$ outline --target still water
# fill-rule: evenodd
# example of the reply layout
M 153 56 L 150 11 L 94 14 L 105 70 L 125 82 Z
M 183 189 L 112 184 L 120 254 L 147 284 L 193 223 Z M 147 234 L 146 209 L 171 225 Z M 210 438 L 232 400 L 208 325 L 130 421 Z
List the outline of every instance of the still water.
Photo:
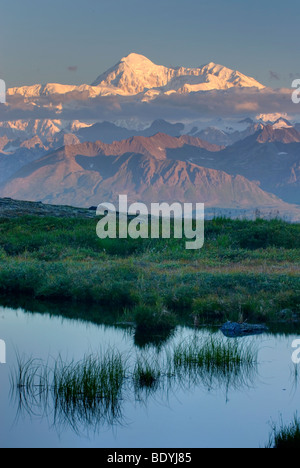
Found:
M 258 363 L 255 370 L 231 385 L 210 385 L 197 381 L 164 389 L 160 388 L 148 395 L 134 395 L 129 393 L 120 403 L 120 414 L 114 420 L 80 420 L 75 428 L 70 419 L 58 417 L 50 403 L 46 409 L 38 400 L 31 408 L 20 402 L 11 388 L 10 373 L 16 366 L 16 354 L 46 360 L 55 359 L 60 355 L 65 361 L 80 360 L 87 354 L 95 354 L 112 347 L 132 357 L 141 352 L 159 356 L 165 349 L 192 336 L 198 338 L 211 333 L 217 338 L 222 332 L 180 327 L 163 343 L 152 343 L 142 350 L 133 330 L 85 322 L 46 314 L 32 313 L 0 307 L 0 339 L 5 340 L 7 364 L 0 364 L 0 447 L 94 447 L 117 448 L 183 448 L 206 447 L 264 447 L 268 441 L 272 422 L 291 422 L 300 405 L 300 392 L 292 361 L 292 341 L 300 337 L 294 334 L 265 334 L 254 337 L 240 338 L 246 342 L 250 340 L 258 350 Z

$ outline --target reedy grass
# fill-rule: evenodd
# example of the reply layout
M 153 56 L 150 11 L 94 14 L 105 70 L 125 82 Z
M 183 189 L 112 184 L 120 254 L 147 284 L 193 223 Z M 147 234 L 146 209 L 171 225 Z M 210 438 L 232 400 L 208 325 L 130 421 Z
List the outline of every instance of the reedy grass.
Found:
M 41 360 L 28 359 L 18 359 L 16 368 L 11 377 L 11 390 L 17 399 L 20 412 L 23 408 L 30 413 L 37 414 L 39 409 L 44 413 L 54 413 L 55 422 L 61 425 L 68 424 L 77 432 L 80 426 L 97 427 L 101 424 L 112 425 L 122 421 L 122 403 L 124 399 L 145 400 L 159 390 L 165 393 L 178 385 L 186 389 L 200 384 L 211 389 L 225 384 L 226 391 L 231 387 L 247 385 L 251 377 L 251 372 L 255 374 L 256 356 L 251 346 L 241 346 L 234 341 L 224 341 L 212 338 L 201 341 L 194 339 L 166 349 L 165 353 L 136 355 L 133 361 L 131 355 L 124 355 L 113 349 L 109 349 L 103 354 L 86 356 L 78 362 L 72 361 L 66 364 L 60 356 L 51 366 L 49 360 L 45 365 Z
M 10 377 L 11 385 L 11 395 L 15 395 L 18 403 L 18 413 L 25 411 L 32 415 L 54 413 L 54 423 L 60 426 L 68 425 L 72 427 L 75 432 L 79 432 L 80 426 L 95 428 L 101 424 L 112 425 L 122 420 L 122 414 L 120 404 L 126 376 L 127 361 L 117 350 L 109 350 L 98 356 L 87 355 L 81 361 L 65 363 L 60 355 L 51 366 L 50 362 L 44 363 L 40 360 L 17 358 L 17 367 Z
M 111 405 L 120 398 L 126 372 L 126 363 L 119 352 L 115 351 L 108 351 L 100 358 L 96 356 L 86 356 L 82 361 L 65 364 L 61 358 L 56 362 L 53 372 L 53 379 L 52 388 L 54 392 L 55 399 L 64 401 L 66 405 L 75 403 L 81 400 L 87 405 L 93 404 L 100 400 L 106 404 Z
M 145 356 L 138 356 L 134 367 L 133 374 L 133 379 L 135 391 L 138 394 L 140 390 L 144 389 L 151 392 L 156 390 L 159 383 L 159 381 L 162 376 L 162 372 L 159 361 L 153 358 L 151 360 Z
M 253 350 L 243 343 L 243 344 L 237 341 L 224 341 L 216 337 L 212 337 L 202 340 L 197 337 L 184 342 L 175 347 L 174 352 L 174 364 L 175 368 L 187 368 L 195 366 L 199 367 L 203 367 L 207 369 L 214 368 L 230 369 L 244 364 L 248 365 L 254 362 Z
M 185 385 L 201 385 L 210 389 L 219 388 L 223 386 L 227 390 L 231 387 L 237 389 L 251 384 L 256 374 L 257 362 L 257 349 L 252 342 L 247 343 L 229 339 L 225 340 L 216 336 L 200 339 L 197 337 L 187 340 L 174 347 L 171 357 L 168 358 L 169 366 L 169 374 L 174 375 L 177 380 Z
M 272 432 L 270 435 L 269 441 L 266 448 L 283 449 L 300 449 L 300 420 L 296 414 L 292 423 L 288 425 L 284 425 L 282 419 L 279 427 L 275 424 L 272 425 Z
M 55 364 L 53 371 L 53 380 L 51 384 L 51 389 L 55 412 L 55 423 L 59 423 L 61 427 L 66 424 L 70 425 L 76 432 L 79 432 L 79 427 L 83 425 L 96 429 L 99 424 L 108 425 L 113 425 L 122 420 L 122 413 L 120 404 L 123 390 L 126 373 L 126 362 L 120 353 L 114 350 L 108 351 L 101 356 L 85 356 L 82 361 L 65 364 L 60 358 Z

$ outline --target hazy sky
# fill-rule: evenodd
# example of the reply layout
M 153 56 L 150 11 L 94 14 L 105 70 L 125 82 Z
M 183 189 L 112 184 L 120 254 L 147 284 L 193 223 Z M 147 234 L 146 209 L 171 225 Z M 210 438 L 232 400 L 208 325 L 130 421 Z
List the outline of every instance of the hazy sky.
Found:
M 141 53 L 156 63 L 168 66 L 198 66 L 211 61 L 222 64 L 254 77 L 264 84 L 273 87 L 290 87 L 292 79 L 300 76 L 300 68 L 298 39 L 300 12 L 299 0 L 254 0 L 248 1 L 234 0 L 39 0 L 7 0 L 0 5 L 0 78 L 4 79 L 9 87 L 17 85 L 51 82 L 77 84 L 93 82 L 99 74 L 105 71 L 131 52 Z

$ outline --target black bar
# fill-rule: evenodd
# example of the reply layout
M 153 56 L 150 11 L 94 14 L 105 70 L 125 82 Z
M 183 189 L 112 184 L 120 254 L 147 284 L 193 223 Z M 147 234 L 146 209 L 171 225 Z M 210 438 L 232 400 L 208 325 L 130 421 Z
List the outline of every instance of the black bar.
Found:
M 117 465 L 121 465 L 123 464 L 132 467 L 136 466 L 143 467 L 161 465 L 169 465 L 178 466 L 191 465 L 192 462 L 197 460 L 196 452 L 199 449 L 146 449 L 105 449 L 107 448 L 99 450 L 98 459 L 100 456 L 101 466 L 103 464 L 107 466 Z

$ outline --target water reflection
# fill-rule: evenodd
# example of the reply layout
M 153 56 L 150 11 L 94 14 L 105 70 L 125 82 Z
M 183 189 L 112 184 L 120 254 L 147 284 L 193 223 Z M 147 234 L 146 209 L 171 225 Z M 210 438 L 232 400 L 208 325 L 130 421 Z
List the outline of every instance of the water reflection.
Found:
M 114 325 L 118 320 L 120 312 L 116 309 L 111 308 L 109 309 L 102 307 L 99 305 L 84 303 L 74 303 L 67 301 L 64 302 L 60 301 L 41 301 L 33 299 L 29 297 L 17 296 L 14 298 L 0 296 L 0 304 L 1 306 L 10 308 L 16 310 L 21 308 L 24 313 L 33 314 L 38 313 L 48 315 L 51 317 L 61 317 L 72 320 L 76 320 L 83 323 L 90 323 L 98 325 Z
M 167 343 L 174 335 L 174 330 L 166 330 L 159 333 L 160 334 L 154 333 L 150 333 L 140 332 L 139 330 L 135 330 L 134 335 L 134 343 L 138 348 L 143 349 L 153 346 L 158 349 L 156 350 L 161 350 L 163 346 L 167 344 Z
M 62 317 L 69 319 L 76 320 L 83 323 L 90 323 L 98 325 L 107 325 L 116 326 L 119 321 L 121 311 L 113 308 L 105 308 L 98 305 L 83 303 L 77 303 L 50 301 L 42 301 L 23 296 L 7 297 L 0 295 L 0 306 L 7 307 L 15 310 L 20 309 L 24 312 L 30 314 L 46 314 L 52 317 Z M 155 346 L 159 348 L 172 338 L 174 331 L 157 334 L 144 334 L 137 331 L 134 334 L 134 342 L 138 347 L 143 348 L 147 347 L 148 345 Z M 284 322 L 280 323 L 272 322 L 268 324 L 269 331 L 264 335 L 283 337 L 291 335 L 300 335 L 300 321 L 294 321 L 292 322 Z M 222 324 L 196 326 L 190 316 L 180 321 L 180 326 L 186 326 L 192 329 L 206 330 L 213 334 L 218 333 Z M 132 327 L 127 328 L 132 331 Z
M 85 356 L 82 361 L 65 363 L 61 358 L 46 362 L 32 359 L 18 358 L 18 363 L 11 377 L 11 398 L 17 407 L 17 416 L 28 415 L 34 417 L 47 418 L 59 432 L 68 428 L 76 433 L 93 431 L 97 432 L 102 428 L 126 424 L 125 408 L 128 403 L 138 403 L 145 406 L 153 399 L 167 404 L 170 396 L 176 395 L 180 391 L 186 392 L 201 388 L 205 391 L 223 390 L 226 397 L 230 389 L 240 390 L 252 387 L 257 375 L 257 365 L 255 353 L 251 347 L 240 346 L 237 342 L 232 345 L 232 340 L 194 337 L 170 348 L 165 347 L 161 353 L 139 353 L 134 356 L 122 354 L 112 348 L 99 355 Z
M 271 325 L 269 333 L 252 339 L 259 347 L 259 364 L 243 365 L 239 367 L 193 365 L 194 353 L 188 354 L 184 364 L 174 366 L 174 350 L 186 337 L 198 340 L 209 337 L 216 341 L 221 337 L 226 342 L 217 327 L 196 329 L 192 326 L 179 326 L 173 334 L 160 337 L 135 337 L 135 327 L 123 328 L 113 326 L 120 321 L 117 312 L 71 306 L 67 304 L 29 303 L 25 300 L 23 304 L 27 311 L 1 309 L 1 333 L 8 346 L 8 364 L 1 369 L 1 407 L 2 423 L 1 444 L 7 446 L 20 444 L 50 446 L 68 445 L 113 446 L 132 446 L 132 435 L 138 446 L 145 447 L 150 440 L 156 447 L 162 442 L 169 446 L 217 446 L 225 443 L 229 446 L 258 446 L 265 443 L 269 432 L 268 420 L 276 419 L 280 410 L 289 421 L 299 401 L 299 380 L 296 368 L 290 372 L 291 360 L 291 343 L 296 337 L 294 323 L 291 328 L 293 336 L 289 335 L 288 329 L 273 329 Z M 35 363 L 43 366 L 34 374 L 41 379 L 46 369 L 52 369 L 56 360 L 47 359 L 61 353 L 65 364 L 80 361 L 86 352 L 98 355 L 99 345 L 105 350 L 111 345 L 130 358 L 120 392 L 112 405 L 98 395 L 94 400 L 85 398 L 81 395 L 69 400 L 53 391 L 52 385 L 43 388 L 38 380 L 35 386 L 11 386 L 11 401 L 6 400 L 10 387 L 6 372 L 14 367 L 13 347 L 24 353 L 44 359 Z M 136 372 L 137 359 L 140 359 L 140 370 Z M 172 441 L 168 436 L 168 429 L 171 425 Z M 241 338 L 243 343 L 249 342 L 252 338 Z M 16 425 L 12 424 L 17 413 Z
M 118 368 L 111 370 L 109 361 L 111 358 L 116 366 L 121 363 L 117 354 L 111 356 L 105 355 L 101 361 L 94 357 L 88 356 L 81 362 L 64 363 L 60 357 L 55 361 L 45 363 L 41 360 L 18 358 L 18 364 L 10 378 L 11 383 L 10 394 L 11 402 L 16 406 L 16 420 L 27 415 L 33 418 L 47 419 L 60 433 L 64 430 L 71 429 L 77 434 L 92 431 L 96 432 L 101 428 L 124 424 L 122 409 L 124 375 L 123 370 Z

